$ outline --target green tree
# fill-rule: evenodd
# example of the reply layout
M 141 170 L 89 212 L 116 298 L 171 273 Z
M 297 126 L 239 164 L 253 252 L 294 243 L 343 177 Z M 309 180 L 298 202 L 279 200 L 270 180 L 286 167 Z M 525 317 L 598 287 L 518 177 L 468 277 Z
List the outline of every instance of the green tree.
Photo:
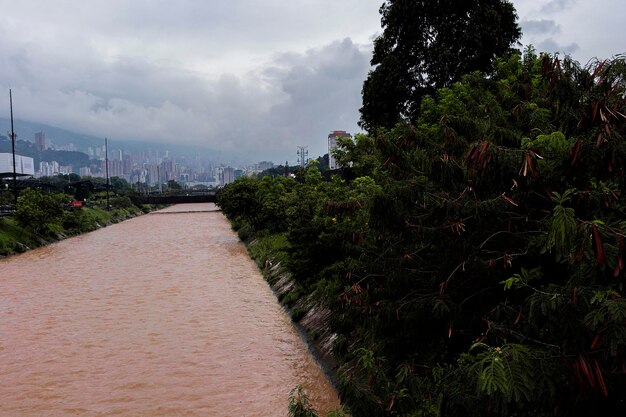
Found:
M 110 185 L 111 189 L 118 193 L 129 191 L 131 188 L 130 184 L 124 178 L 120 178 L 120 177 L 115 176 L 110 178 Z
M 183 188 L 177 181 L 173 180 L 168 180 L 167 183 L 167 188 L 172 191 L 178 191 L 183 189 Z
M 496 62 L 492 76 L 474 72 L 422 99 L 419 113 L 414 121 L 341 142 L 335 156 L 358 175 L 356 179 L 322 181 L 316 167 L 299 170 L 296 181 L 269 179 L 238 184 L 222 196 L 226 215 L 253 218 L 256 232 L 278 232 L 286 242 L 284 263 L 300 290 L 291 299 L 315 298 L 332 313 L 330 321 L 340 394 L 354 416 L 552 416 L 625 415 L 623 393 L 626 388 L 626 299 L 624 287 L 626 243 L 626 66 L 622 57 L 583 66 L 570 59 L 536 54 L 529 48 L 523 57 L 518 54 Z
M 53 231 L 54 227 L 59 221 L 64 212 L 63 205 L 69 199 L 64 194 L 52 193 L 48 193 L 28 188 L 21 192 L 18 198 L 17 206 L 15 215 L 20 225 L 37 233 L 47 233 Z
M 371 64 L 375 67 L 369 74 L 363 86 L 363 105 L 361 109 L 361 126 L 369 130 L 375 127 L 392 127 L 401 119 L 415 120 L 423 97 L 458 80 L 464 75 L 475 70 L 490 73 L 495 58 L 509 54 L 521 35 L 514 6 L 506 0 L 387 0 L 380 9 L 383 32 L 374 42 L 374 50 Z

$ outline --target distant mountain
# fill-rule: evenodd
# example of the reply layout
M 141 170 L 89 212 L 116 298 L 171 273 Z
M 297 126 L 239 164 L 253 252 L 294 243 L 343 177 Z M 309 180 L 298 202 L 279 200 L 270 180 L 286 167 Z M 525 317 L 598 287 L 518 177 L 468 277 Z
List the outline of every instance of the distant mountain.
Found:
M 14 120 L 14 128 L 18 139 L 34 142 L 35 138 L 35 133 L 45 131 L 47 142 L 62 146 L 72 143 L 81 151 L 86 151 L 88 147 L 102 146 L 104 143 L 104 138 L 99 138 L 92 136 L 78 133 L 49 125 L 21 120 Z M 10 119 L 0 118 L 0 135 L 7 136 L 7 132 L 10 131 Z
M 33 158 L 36 170 L 38 169 L 40 162 L 45 161 L 50 162 L 55 161 L 64 166 L 72 165 L 74 172 L 78 172 L 79 168 L 89 166 L 91 162 L 88 155 L 82 152 L 68 151 L 46 150 L 42 152 L 38 151 L 34 143 L 22 140 L 18 138 L 16 145 L 16 154 Z M 12 145 L 8 137 L 2 135 L 0 138 L 0 153 L 12 153 Z
M 14 127 L 18 140 L 35 141 L 35 133 L 44 131 L 46 135 L 46 139 L 48 144 L 52 143 L 56 146 L 62 146 L 72 144 L 81 152 L 87 152 L 88 146 L 93 148 L 104 145 L 104 136 L 100 137 L 84 134 L 45 124 L 15 119 L 14 122 Z M 174 143 L 167 144 L 155 142 L 145 142 L 141 141 L 113 139 L 109 138 L 109 150 L 118 148 L 133 152 L 139 152 L 149 150 L 163 152 L 169 150 L 174 154 L 180 156 L 188 156 L 192 157 L 199 156 L 207 159 L 216 160 L 220 159 L 220 151 L 209 149 L 199 146 L 174 144 Z M 4 118 L 0 118 L 0 136 L 8 136 L 6 132 L 10 131 L 10 119 Z

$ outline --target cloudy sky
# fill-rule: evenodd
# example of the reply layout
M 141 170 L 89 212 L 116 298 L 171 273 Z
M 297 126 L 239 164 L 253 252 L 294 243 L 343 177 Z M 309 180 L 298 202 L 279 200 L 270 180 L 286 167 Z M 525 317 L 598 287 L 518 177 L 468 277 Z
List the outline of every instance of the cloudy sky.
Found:
M 331 130 L 358 131 L 361 86 L 370 68 L 371 40 L 381 31 L 378 10 L 383 0 L 37 0 L 0 0 L 0 91 L 7 91 L 5 100 L 0 93 L 0 117 L 8 117 L 8 89 L 12 87 L 16 117 L 97 136 L 115 139 L 197 144 L 251 161 L 266 160 L 295 162 L 297 145 L 307 145 L 310 158 L 325 154 L 325 138 Z M 534 44 L 539 51 L 563 51 L 585 64 L 593 56 L 609 57 L 626 51 L 626 2 L 622 0 L 515 0 L 524 35 L 523 42 Z

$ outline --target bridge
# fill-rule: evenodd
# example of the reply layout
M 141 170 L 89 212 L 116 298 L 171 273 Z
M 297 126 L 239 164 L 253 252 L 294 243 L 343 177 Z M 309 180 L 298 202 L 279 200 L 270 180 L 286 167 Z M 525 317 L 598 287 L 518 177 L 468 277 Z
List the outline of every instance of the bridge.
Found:
M 136 195 L 130 197 L 133 203 L 137 205 L 148 204 L 153 204 L 157 205 L 162 204 L 175 204 L 194 203 L 217 202 L 216 193 L 214 192 L 207 192 L 209 193 L 178 195 L 161 195 L 157 194 L 149 195 Z

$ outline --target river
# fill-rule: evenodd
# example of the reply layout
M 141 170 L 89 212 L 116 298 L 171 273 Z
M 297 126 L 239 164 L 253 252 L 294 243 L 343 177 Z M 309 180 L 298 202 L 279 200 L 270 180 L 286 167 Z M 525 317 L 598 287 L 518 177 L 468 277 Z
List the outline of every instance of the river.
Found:
M 178 205 L 5 259 L 0 260 L 0 416 L 286 416 L 289 391 L 298 384 L 303 384 L 321 417 L 338 406 L 337 395 L 262 277 L 223 215 L 209 203 Z

